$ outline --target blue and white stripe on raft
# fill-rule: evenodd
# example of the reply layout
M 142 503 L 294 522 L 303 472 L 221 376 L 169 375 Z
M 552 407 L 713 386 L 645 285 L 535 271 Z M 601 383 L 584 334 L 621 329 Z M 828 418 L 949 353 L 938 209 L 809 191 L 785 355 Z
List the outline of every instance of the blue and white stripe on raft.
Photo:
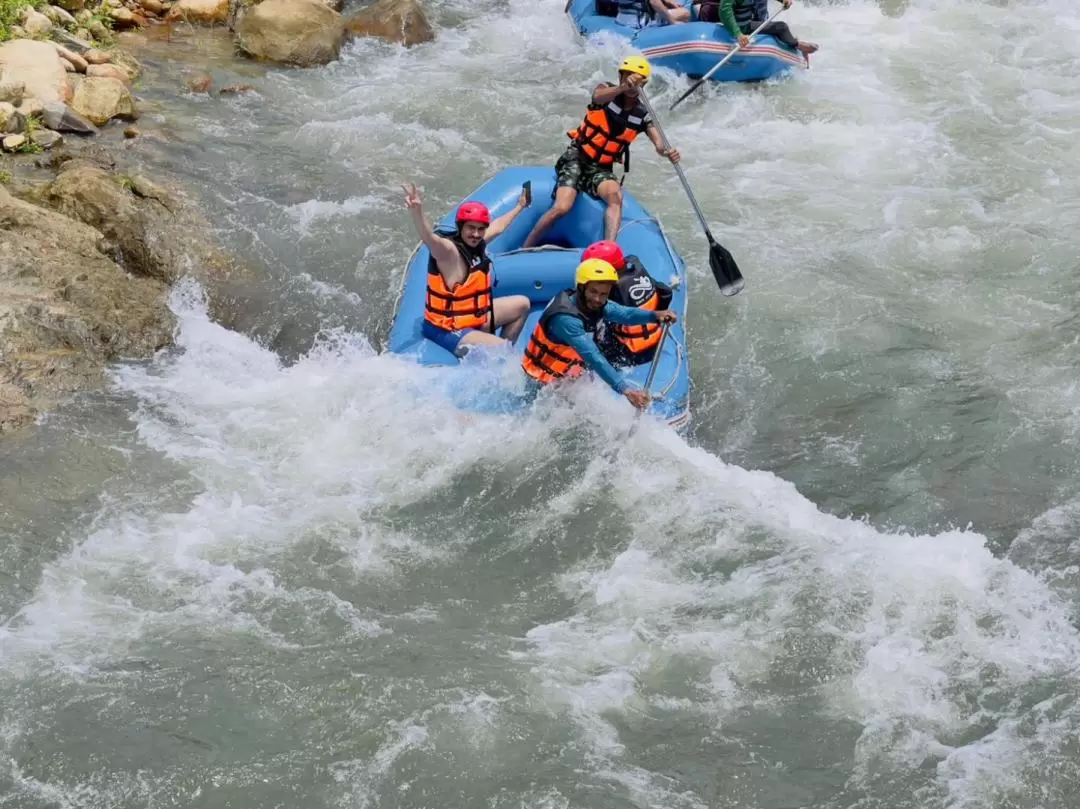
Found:
M 655 67 L 664 68 L 694 79 L 702 77 L 736 47 L 736 41 L 721 24 L 694 22 L 673 25 L 653 26 L 637 29 L 618 23 L 614 17 L 600 15 L 597 10 L 597 0 L 568 0 L 565 10 L 578 32 L 587 39 L 607 32 L 626 39 Z M 711 77 L 712 82 L 755 82 L 777 77 L 795 69 L 804 69 L 809 65 L 801 53 L 770 36 L 758 35 L 747 47 L 743 48 Z
M 603 203 L 580 193 L 570 213 L 556 221 L 537 248 L 520 248 L 535 223 L 551 206 L 557 176 L 551 167 L 512 167 L 502 170 L 466 198 L 487 204 L 494 219 L 515 206 L 525 181 L 532 182 L 532 205 L 519 214 L 505 232 L 488 244 L 496 279 L 495 297 L 525 294 L 532 304 L 528 321 L 513 350 L 513 361 L 518 362 L 545 306 L 559 291 L 573 287 L 574 272 L 585 247 L 603 237 Z M 690 383 L 684 324 L 687 306 L 687 282 L 684 263 L 668 239 L 658 220 L 646 211 L 629 191 L 624 190 L 622 226 L 616 240 L 627 255 L 636 255 L 654 278 L 673 287 L 672 309 L 680 319 L 669 328 L 651 391 L 655 399 L 647 412 L 679 429 L 690 424 L 689 397 Z M 462 366 L 460 359 L 422 336 L 429 250 L 422 243 L 408 260 L 389 338 L 389 351 L 414 357 L 424 366 Z M 625 378 L 643 388 L 650 366 L 646 364 L 624 370 Z M 440 228 L 453 229 L 456 206 L 437 223 Z M 505 400 L 505 395 L 493 390 L 490 399 Z M 484 410 L 485 402 L 476 403 Z

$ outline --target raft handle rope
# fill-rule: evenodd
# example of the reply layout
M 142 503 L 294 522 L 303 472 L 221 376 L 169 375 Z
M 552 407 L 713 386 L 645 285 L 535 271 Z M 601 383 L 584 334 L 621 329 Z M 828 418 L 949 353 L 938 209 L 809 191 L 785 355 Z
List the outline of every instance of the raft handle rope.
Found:
M 663 388 L 653 397 L 654 399 L 663 400 L 676 383 L 685 357 L 683 344 L 676 338 L 671 338 L 675 345 L 676 364 L 675 368 L 667 385 Z
M 492 255 L 493 259 L 503 256 L 514 255 L 524 253 L 547 252 L 580 252 L 583 248 L 576 248 L 562 247 L 555 245 L 541 245 L 530 247 L 522 247 L 498 253 Z

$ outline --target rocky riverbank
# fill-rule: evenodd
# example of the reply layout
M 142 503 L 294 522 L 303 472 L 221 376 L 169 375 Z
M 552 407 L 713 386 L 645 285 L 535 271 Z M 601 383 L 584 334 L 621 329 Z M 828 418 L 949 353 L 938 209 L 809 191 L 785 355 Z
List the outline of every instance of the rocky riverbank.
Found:
M 345 0 L 103 0 L 92 6 L 85 0 L 58 0 L 54 6 L 39 0 L 0 0 L 0 144 L 5 152 L 40 152 L 61 143 L 65 134 L 92 135 L 112 120 L 133 121 L 139 117 L 131 86 L 139 74 L 138 62 L 114 46 L 115 32 L 173 25 L 228 26 L 239 52 L 260 61 L 305 67 L 320 66 L 338 58 L 343 43 L 354 36 L 375 36 L 412 46 L 435 38 L 418 0 L 379 0 L 347 19 L 341 13 Z
M 432 39 L 432 30 L 415 0 L 380 0 L 348 19 L 341 16 L 342 0 L 175 0 L 103 0 L 98 4 L 69 0 L 46 6 L 41 0 L 0 0 L 0 143 L 7 154 L 0 157 L 0 433 L 13 432 L 70 394 L 100 386 L 109 361 L 147 357 L 172 341 L 173 319 L 165 301 L 169 287 L 184 276 L 194 276 L 209 293 L 212 315 L 226 321 L 254 282 L 248 272 L 213 248 L 213 230 L 182 190 L 145 177 L 118 135 L 137 138 L 139 62 L 118 45 L 117 31 L 142 32 L 164 48 L 172 26 L 216 27 L 231 32 L 239 57 L 309 68 L 335 59 L 347 37 L 372 35 L 412 45 Z M 238 85 L 219 92 L 248 89 Z
M 168 287 L 184 276 L 197 278 L 210 295 L 217 317 L 227 316 L 228 286 L 250 276 L 209 244 L 211 229 L 179 189 L 162 187 L 133 170 L 118 166 L 105 149 L 92 148 L 73 153 L 59 152 L 49 162 L 53 180 L 17 188 L 18 196 L 0 184 L 0 433 L 20 427 L 64 396 L 101 385 L 105 365 L 112 360 L 146 357 L 172 341 L 173 319 L 164 301 Z

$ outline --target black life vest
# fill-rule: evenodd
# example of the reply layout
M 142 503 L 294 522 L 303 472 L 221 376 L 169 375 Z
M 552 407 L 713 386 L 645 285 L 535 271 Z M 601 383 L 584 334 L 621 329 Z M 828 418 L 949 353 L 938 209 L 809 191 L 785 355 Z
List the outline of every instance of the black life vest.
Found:
M 621 305 L 655 311 L 660 308 L 661 300 L 658 288 L 653 280 L 636 256 L 626 256 L 627 271 L 622 275 L 611 291 L 610 300 Z M 649 356 L 658 343 L 661 335 L 660 325 L 656 322 L 639 325 L 631 325 L 611 324 L 598 342 L 603 346 L 613 340 L 621 343 L 622 354 Z
M 624 306 L 640 307 L 646 305 L 650 298 L 658 294 L 655 283 L 644 267 L 636 256 L 631 255 L 625 257 L 626 269 L 620 276 L 619 280 L 612 289 L 609 299 Z
M 734 0 L 733 5 L 733 11 L 736 22 L 741 28 L 749 25 L 756 20 L 763 21 L 768 18 L 767 4 L 767 0 Z M 762 5 L 765 7 L 764 16 L 758 16 Z

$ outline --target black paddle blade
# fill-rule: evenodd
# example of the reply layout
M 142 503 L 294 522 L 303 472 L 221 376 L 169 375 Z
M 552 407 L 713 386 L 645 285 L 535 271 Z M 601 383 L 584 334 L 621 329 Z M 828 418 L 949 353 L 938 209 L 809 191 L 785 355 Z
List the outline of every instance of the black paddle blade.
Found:
M 745 283 L 742 274 L 735 260 L 728 250 L 710 237 L 709 263 L 713 274 L 723 296 L 734 296 L 744 289 Z
M 702 78 L 695 81 L 695 83 L 669 106 L 669 112 L 674 110 L 679 104 L 692 94 L 706 81 Z

